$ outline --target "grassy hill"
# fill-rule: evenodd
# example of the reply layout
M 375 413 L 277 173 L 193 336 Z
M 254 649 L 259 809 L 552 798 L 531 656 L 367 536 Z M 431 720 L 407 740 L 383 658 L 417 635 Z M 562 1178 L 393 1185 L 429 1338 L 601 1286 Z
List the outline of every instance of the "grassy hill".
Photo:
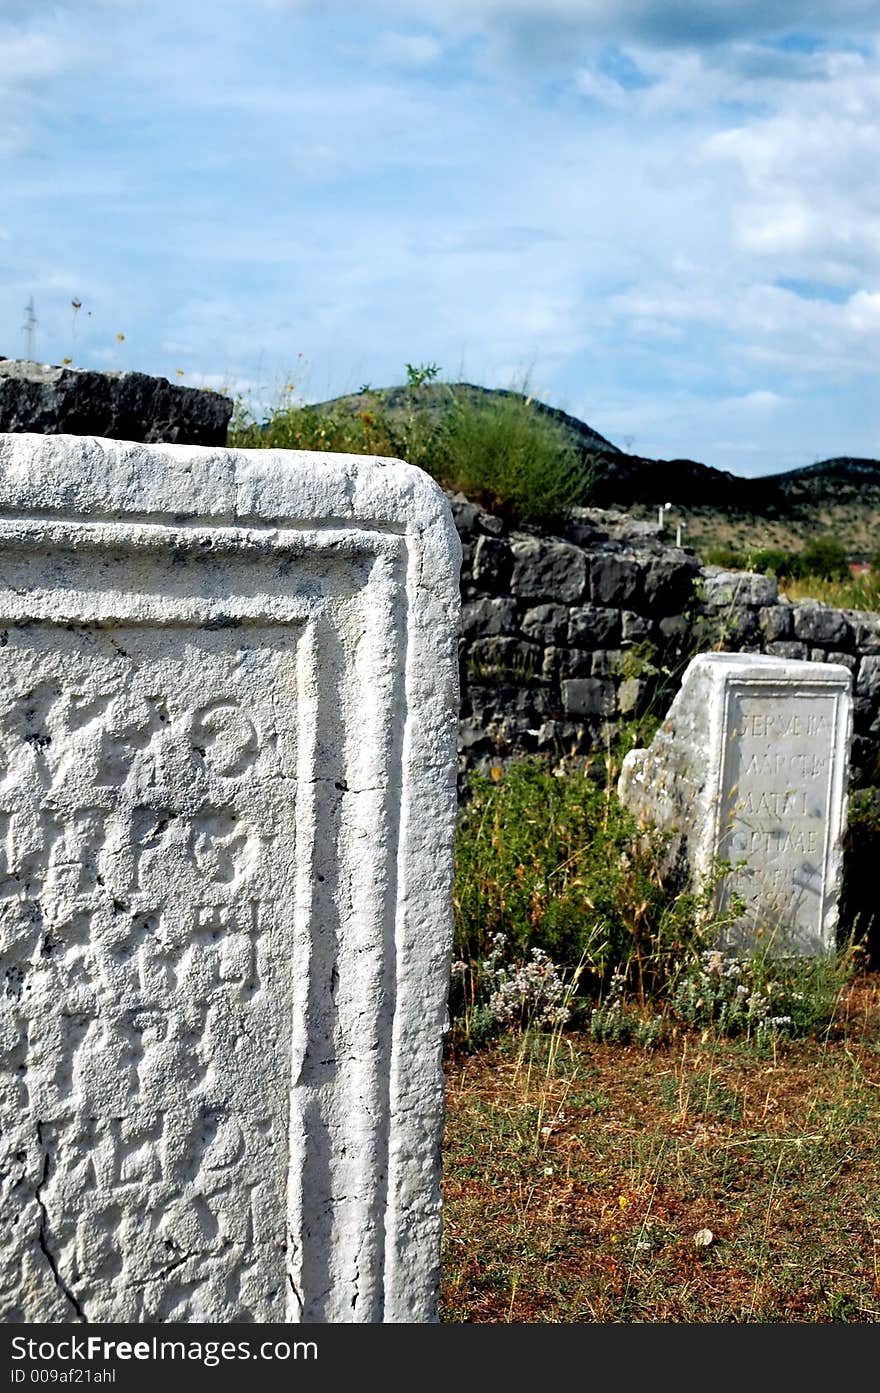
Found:
M 456 409 L 494 411 L 499 419 L 518 405 L 548 426 L 547 435 L 568 447 L 567 470 L 573 461 L 583 482 L 581 502 L 623 509 L 639 518 L 656 519 L 659 506 L 670 501 L 669 529 L 683 522 L 683 541 L 703 554 L 721 546 L 742 552 L 773 547 L 795 552 L 820 534 L 837 537 L 851 557 L 872 556 L 880 546 L 880 460 L 838 457 L 799 469 L 758 478 L 744 478 L 690 459 L 659 460 L 624 452 L 579 418 L 520 393 L 431 380 L 354 393 L 279 414 L 269 423 L 241 425 L 231 433 L 231 444 L 270 443 L 299 447 L 401 454 L 441 477 L 444 470 L 431 467 L 442 449 L 443 429 Z
M 611 478 L 607 491 L 637 516 L 654 517 L 661 502 L 673 501 L 672 518 L 683 518 L 687 543 L 702 552 L 722 545 L 739 551 L 774 547 L 797 551 L 818 534 L 837 537 L 851 557 L 870 556 L 880 550 L 880 461 L 839 456 L 801 469 L 755 479 L 744 479 L 729 475 L 717 477 L 719 472 L 691 462 L 647 461 L 639 480 L 648 496 L 639 498 L 634 489 L 622 490 Z M 678 468 L 683 463 L 690 466 L 689 473 Z M 660 497 L 666 485 L 666 498 Z

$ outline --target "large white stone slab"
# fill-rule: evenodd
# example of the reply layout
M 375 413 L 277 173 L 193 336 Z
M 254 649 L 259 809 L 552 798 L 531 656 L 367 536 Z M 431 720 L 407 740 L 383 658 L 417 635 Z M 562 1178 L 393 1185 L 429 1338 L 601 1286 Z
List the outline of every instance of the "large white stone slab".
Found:
M 0 435 L 0 942 L 2 1017 L 0 1318 L 6 1321 L 433 1321 L 440 1239 L 441 1046 L 450 957 L 457 714 L 458 541 L 443 494 L 423 473 L 398 461 L 294 452 L 135 445 L 91 438 Z
M 702 885 L 712 880 L 718 861 L 729 862 L 733 870 L 721 881 L 716 904 L 729 918 L 737 896 L 745 902 L 746 910 L 723 929 L 722 946 L 748 952 L 765 945 L 777 955 L 819 955 L 835 949 L 851 731 L 851 676 L 845 666 L 778 659 L 764 655 L 707 653 L 697 656 L 686 669 L 680 690 L 649 749 L 630 751 L 624 762 L 619 785 L 620 797 L 629 807 L 671 835 L 671 856 Z

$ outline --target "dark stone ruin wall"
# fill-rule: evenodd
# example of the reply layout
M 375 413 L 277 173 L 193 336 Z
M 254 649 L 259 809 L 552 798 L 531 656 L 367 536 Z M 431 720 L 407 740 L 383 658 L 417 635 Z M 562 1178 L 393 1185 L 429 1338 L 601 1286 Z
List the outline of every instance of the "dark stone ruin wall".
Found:
M 219 393 L 170 383 L 167 379 L 136 372 L 101 372 L 0 358 L 0 432 L 89 435 L 147 443 L 225 445 L 233 400 Z
M 658 527 L 599 510 L 578 510 L 561 536 L 514 530 L 457 494 L 450 501 L 463 546 L 462 589 L 460 769 L 488 769 L 528 755 L 544 755 L 554 759 L 590 756 L 598 774 L 624 725 L 645 716 L 662 717 L 676 692 L 686 663 L 697 652 L 719 649 L 842 663 L 854 674 L 853 784 L 880 783 L 880 615 L 832 608 L 812 601 L 790 603 L 770 577 L 701 566 L 694 552 L 665 543 Z

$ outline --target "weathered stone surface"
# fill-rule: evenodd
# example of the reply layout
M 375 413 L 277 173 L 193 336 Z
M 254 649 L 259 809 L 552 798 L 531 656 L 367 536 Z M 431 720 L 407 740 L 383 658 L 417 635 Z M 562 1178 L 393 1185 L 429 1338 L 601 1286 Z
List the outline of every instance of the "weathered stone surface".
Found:
M 861 658 L 859 666 L 857 681 L 857 689 L 860 694 L 873 697 L 880 694 L 880 655 L 869 654 Z
M 560 605 L 541 605 L 530 609 L 524 614 L 521 627 L 525 636 L 546 645 L 554 645 L 565 642 L 568 629 L 568 609 Z
M 591 676 L 609 677 L 619 673 L 620 663 L 620 653 L 616 650 L 597 650 L 592 654 L 591 669 Z
M 609 715 L 613 712 L 615 701 L 614 684 L 608 681 L 594 678 L 569 679 L 562 682 L 563 708 L 567 715 L 578 717 Z
M 718 889 L 719 909 L 730 906 L 734 893 L 745 901 L 746 911 L 723 935 L 722 946 L 748 952 L 764 945 L 777 954 L 813 955 L 834 950 L 851 731 L 851 676 L 846 668 L 830 664 L 794 663 L 765 656 L 711 653 L 693 659 L 665 721 L 649 749 L 633 751 L 625 758 L 619 786 L 620 797 L 630 808 L 673 835 L 673 849 L 696 882 L 711 882 L 713 866 L 718 858 L 735 867 Z
M 833 650 L 823 654 L 823 660 L 847 667 L 853 673 L 858 672 L 859 660 L 854 656 L 844 652 L 838 652 Z
M 720 618 L 720 628 L 726 645 L 735 648 L 740 648 L 753 642 L 759 634 L 758 614 L 754 607 L 736 604 L 728 607 L 716 613 L 716 618 Z
M 808 659 L 808 650 L 804 643 L 792 640 L 766 643 L 766 651 L 768 655 L 785 659 L 799 661 Z
M 791 637 L 792 626 L 791 607 L 777 604 L 760 608 L 758 615 L 758 623 L 767 643 L 787 640 Z
M 642 596 L 642 572 L 636 560 L 613 553 L 600 553 L 591 557 L 589 566 L 590 584 L 590 598 L 596 604 L 602 606 L 613 606 L 623 609 L 638 609 Z
M 480 530 L 489 535 L 497 537 L 503 535 L 505 528 L 504 520 L 499 516 L 480 510 L 477 515 L 477 525 Z
M 652 626 L 650 620 L 634 612 L 624 610 L 621 615 L 621 623 L 622 643 L 627 644 L 639 643 L 650 636 Z
M 657 627 L 660 636 L 666 644 L 683 640 L 689 632 L 689 626 L 686 617 L 682 615 L 668 615 L 659 620 Z
M 586 650 L 566 648 L 556 649 L 558 673 L 560 678 L 586 677 L 592 675 L 593 654 Z
M 513 594 L 529 599 L 574 603 L 583 596 L 587 581 L 586 559 L 582 551 L 573 545 L 559 541 L 546 541 L 529 537 L 515 539 L 512 545 L 514 561 L 511 585 Z
M 627 715 L 632 713 L 638 706 L 644 694 L 645 684 L 640 678 L 628 678 L 621 682 L 618 691 L 618 706 L 621 714 Z
M 732 604 L 759 606 L 763 607 L 774 604 L 777 598 L 778 584 L 774 577 L 748 572 L 719 570 L 709 567 L 704 570 L 704 600 L 709 607 L 720 607 Z
M 476 529 L 477 520 L 481 512 L 480 508 L 472 502 L 461 492 L 453 494 L 447 494 L 454 522 L 457 530 L 462 541 L 472 536 Z
M 840 611 L 809 602 L 804 602 L 793 607 L 793 623 L 795 638 L 810 643 L 839 644 L 846 640 L 849 631 L 846 619 Z
M 509 543 L 504 540 L 486 536 L 480 536 L 475 545 L 473 556 L 472 573 L 475 581 L 489 586 L 494 590 L 500 590 L 509 583 L 513 562 L 513 556 Z
M 616 509 L 576 507 L 571 510 L 565 534 L 580 546 L 589 546 L 606 542 L 609 538 L 620 543 L 631 543 L 643 545 L 662 537 L 662 530 L 655 521 L 636 519 Z
M 466 637 L 488 637 L 515 632 L 517 625 L 517 607 L 514 601 L 505 597 L 492 597 L 469 602 L 462 605 L 461 618 L 461 632 Z
M 618 610 L 590 605 L 586 605 L 570 610 L 568 637 L 570 644 L 597 648 L 613 645 L 620 636 L 620 615 Z
M 6 1011 L 1 1030 L 7 1069 L 0 1083 L 1 1318 L 7 1322 L 391 1322 L 435 1320 L 440 1222 L 441 1053 L 451 941 L 451 875 L 455 809 L 457 542 L 443 495 L 422 473 L 396 461 L 288 452 L 135 445 L 67 436 L 0 435 L 0 931 Z
M 223 394 L 171 384 L 167 379 L 134 372 L 102 372 L 44 365 L 27 361 L 0 359 L 0 431 L 90 435 L 140 442 L 224 445 L 234 402 Z
M 854 633 L 854 638 L 856 646 L 861 653 L 880 653 L 880 616 L 858 611 L 847 611 L 848 617 Z
M 650 556 L 646 562 L 643 574 L 644 603 L 646 612 L 659 615 L 670 614 L 688 607 L 693 598 L 695 583 L 700 573 L 699 563 L 694 555 L 678 549 L 670 548 L 658 554 Z

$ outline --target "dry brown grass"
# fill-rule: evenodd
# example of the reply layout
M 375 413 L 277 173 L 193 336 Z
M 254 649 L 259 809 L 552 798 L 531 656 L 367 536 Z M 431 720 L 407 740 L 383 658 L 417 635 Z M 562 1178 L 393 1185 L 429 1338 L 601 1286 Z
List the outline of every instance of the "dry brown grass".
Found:
M 880 1313 L 880 973 L 858 976 L 843 995 L 835 1021 L 822 1040 L 790 1041 L 770 1049 L 686 1033 L 657 1051 L 595 1043 L 583 1035 L 507 1037 L 495 1050 L 449 1061 L 445 1166 L 445 1222 L 441 1317 L 445 1322 L 876 1322 Z

